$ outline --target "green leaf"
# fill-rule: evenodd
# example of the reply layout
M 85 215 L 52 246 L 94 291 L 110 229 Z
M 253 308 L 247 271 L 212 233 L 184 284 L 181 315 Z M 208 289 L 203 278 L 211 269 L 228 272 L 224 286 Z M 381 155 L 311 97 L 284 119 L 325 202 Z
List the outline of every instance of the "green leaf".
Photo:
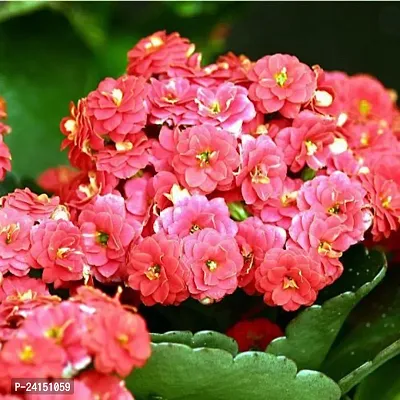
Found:
M 156 399 L 173 400 L 280 400 L 338 400 L 341 394 L 340 389 L 331 379 L 316 371 L 297 371 L 295 363 L 288 359 L 261 352 L 248 352 L 239 354 L 235 357 L 223 350 L 207 348 L 193 349 L 185 345 L 169 343 L 152 344 L 152 356 L 144 368 L 136 370 L 126 381 L 128 387 L 138 400 Z
M 377 354 L 396 341 L 400 339 L 400 270 L 397 268 L 390 268 L 386 278 L 382 284 L 352 312 L 348 320 L 347 328 L 343 334 L 340 341 L 332 348 L 322 367 L 323 371 L 336 380 L 340 380 L 344 375 L 348 374 L 360 366 L 375 358 Z
M 390 400 L 400 400 L 400 381 L 399 377 L 400 363 L 400 358 L 399 356 L 386 363 L 365 379 L 363 381 L 357 389 L 354 400 L 375 400 L 379 399 Z
M 50 2 L 40 1 L 20 1 L 18 2 L 8 1 L 0 4 L 0 22 L 8 20 L 15 17 L 25 15 L 34 12 L 38 10 L 49 6 Z
M 228 204 L 228 210 L 229 208 L 231 218 L 235 220 L 236 221 L 243 221 L 249 217 L 250 215 L 246 209 L 246 206 L 244 202 L 231 202 L 229 203 Z
M 371 361 L 365 363 L 340 380 L 338 384 L 343 394 L 347 393 L 354 387 L 358 384 L 366 377 L 383 365 L 388 361 L 400 354 L 400 339 L 382 351 Z
M 349 250 L 349 254 L 345 256 L 343 260 L 345 272 L 337 283 L 338 288 L 333 286 L 330 290 L 332 294 L 339 291 L 339 295 L 326 301 L 321 305 L 315 305 L 305 309 L 286 327 L 286 337 L 278 338 L 271 342 L 266 351 L 278 355 L 283 355 L 295 361 L 300 369 L 306 368 L 319 369 L 350 312 L 360 300 L 368 294 L 384 277 L 386 270 L 386 260 L 383 253 L 376 251 L 369 252 L 360 246 Z M 347 287 L 353 291 L 347 290 L 343 287 Z M 353 262 L 356 257 L 357 263 Z
M 1 182 L 0 183 L 0 197 L 3 196 L 7 195 L 8 193 L 13 192 L 16 188 L 20 188 L 21 183 L 17 176 L 13 172 L 9 172 L 8 174 L 7 172 L 5 179 Z
M 235 340 L 218 332 L 210 331 L 202 331 L 194 334 L 189 331 L 173 331 L 162 334 L 152 334 L 151 339 L 153 343 L 175 343 L 184 344 L 192 348 L 198 348 L 203 347 L 221 349 L 231 353 L 234 357 L 238 352 L 238 346 Z
M 94 59 L 93 55 L 81 42 L 70 28 L 68 22 L 63 16 L 46 9 L 36 13 L 8 21 L 0 25 L 0 94 L 7 101 L 9 118 L 7 122 L 14 130 L 6 139 L 11 149 L 13 159 L 12 163 L 13 169 L 17 174 L 29 177 L 35 177 L 46 168 L 66 163 L 66 154 L 59 151 L 62 135 L 59 130 L 59 124 L 62 117 L 68 115 L 68 103 L 85 95 L 96 86 L 99 79 L 99 72 L 93 63 Z

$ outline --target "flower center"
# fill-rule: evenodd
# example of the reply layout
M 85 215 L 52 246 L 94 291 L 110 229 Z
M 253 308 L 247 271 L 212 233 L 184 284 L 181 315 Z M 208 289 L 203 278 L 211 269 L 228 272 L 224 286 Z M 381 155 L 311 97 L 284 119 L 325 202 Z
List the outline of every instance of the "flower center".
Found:
M 196 160 L 197 158 L 200 162 L 200 167 L 205 167 L 203 166 L 209 165 L 210 159 L 212 157 L 213 153 L 212 151 L 208 150 L 205 151 L 196 155 Z
M 115 146 L 118 153 L 119 152 L 125 152 L 129 151 L 133 149 L 133 143 L 128 141 L 124 142 L 116 142 Z
M 297 191 L 293 191 L 293 192 L 286 193 L 281 196 L 281 203 L 283 207 L 287 207 L 295 203 L 296 203 L 297 195 Z
M 306 141 L 305 143 L 307 154 L 307 156 L 312 156 L 316 153 L 317 149 L 317 145 L 310 141 Z
M 64 331 L 62 327 L 55 326 L 51 328 L 50 328 L 47 330 L 46 330 L 44 335 L 48 338 L 51 339 L 55 339 L 56 342 L 60 343 L 63 336 L 63 331 Z
M 287 71 L 286 67 L 283 67 L 281 71 L 279 73 L 275 73 L 274 76 L 274 78 L 277 84 L 281 87 L 283 87 L 286 82 L 288 78 Z
M 97 239 L 97 241 L 100 245 L 105 246 L 107 245 L 109 239 L 109 235 L 106 233 L 102 232 L 98 232 L 96 233 Z
M 112 101 L 113 99 L 114 104 L 118 107 L 121 105 L 123 97 L 123 92 L 119 89 L 114 88 L 111 93 Z
M 299 288 L 296 282 L 293 278 L 285 276 L 283 280 L 283 289 L 285 290 L 289 288 L 299 289 Z
M 367 117 L 370 113 L 372 108 L 371 104 L 367 100 L 363 99 L 359 101 L 359 110 L 360 114 L 364 117 Z
M 20 360 L 25 363 L 31 363 L 33 360 L 35 354 L 32 348 L 33 347 L 29 345 L 25 345 L 19 355 Z
M 175 94 L 171 93 L 168 93 L 161 99 L 168 103 L 173 104 L 177 102 L 179 100 Z
M 191 227 L 190 232 L 192 234 L 197 231 L 201 229 L 197 224 L 195 224 Z
M 151 36 L 149 39 L 149 40 L 144 46 L 147 52 L 151 52 L 155 51 L 164 44 L 164 41 L 158 36 Z
M 125 346 L 127 343 L 128 345 L 129 339 L 128 335 L 124 334 L 119 334 L 117 337 L 117 341 L 121 344 L 119 345 Z
M 13 224 L 15 223 L 11 224 L 6 226 L 0 230 L 0 234 L 5 233 L 6 235 L 6 241 L 5 239 L 6 244 L 10 244 L 11 243 L 13 239 L 13 235 L 17 233 L 20 229 L 20 227 L 19 223 Z
M 270 183 L 270 180 L 268 176 L 267 177 L 267 172 L 265 172 L 265 170 L 262 165 L 257 165 L 250 174 L 253 183 L 268 184 Z
M 360 140 L 360 144 L 365 147 L 369 145 L 369 134 L 365 132 L 364 131 L 361 135 Z
M 161 270 L 161 266 L 157 264 L 154 265 L 149 267 L 145 274 L 148 279 L 151 280 L 159 279 Z
M 322 256 L 326 256 L 329 258 L 338 258 L 342 256 L 342 252 L 337 251 L 333 249 L 331 244 L 325 241 L 321 241 L 318 247 L 318 253 Z
M 334 205 L 328 209 L 328 213 L 331 214 L 339 214 L 340 210 L 340 204 L 336 204 Z
M 61 259 L 65 257 L 71 250 L 70 248 L 64 247 L 65 248 L 60 248 L 57 250 L 56 257 Z
M 388 197 L 381 198 L 381 203 L 384 208 L 389 209 L 391 206 L 392 196 L 386 196 Z
M 207 260 L 206 263 L 207 268 L 212 272 L 214 272 L 217 268 L 218 266 L 216 262 L 212 260 Z
M 212 114 L 219 114 L 221 112 L 221 108 L 219 103 L 218 101 L 214 101 L 211 105 L 209 109 Z
M 35 295 L 32 291 L 31 289 L 30 289 L 25 292 L 17 294 L 17 298 L 22 301 L 31 300 L 35 297 Z

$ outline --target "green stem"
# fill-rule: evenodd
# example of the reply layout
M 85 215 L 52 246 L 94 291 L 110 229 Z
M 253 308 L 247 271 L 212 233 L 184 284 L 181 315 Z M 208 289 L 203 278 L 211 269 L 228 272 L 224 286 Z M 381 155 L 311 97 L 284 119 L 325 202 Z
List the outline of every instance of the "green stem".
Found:
M 367 376 L 373 372 L 382 365 L 391 359 L 400 354 L 400 339 L 399 339 L 383 350 L 371 361 L 365 363 L 341 379 L 338 383 L 343 395 L 347 393 L 354 387 L 358 384 Z

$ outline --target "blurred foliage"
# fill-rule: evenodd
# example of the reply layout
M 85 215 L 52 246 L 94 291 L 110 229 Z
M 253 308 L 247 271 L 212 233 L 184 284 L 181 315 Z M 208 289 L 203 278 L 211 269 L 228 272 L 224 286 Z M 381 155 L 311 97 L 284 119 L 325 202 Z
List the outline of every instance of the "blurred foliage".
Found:
M 204 63 L 211 62 L 216 54 L 225 51 L 225 44 L 232 21 L 244 12 L 245 4 L 240 2 L 63 2 L 20 1 L 0 3 L 0 94 L 8 102 L 9 122 L 13 131 L 7 140 L 13 156 L 13 170 L 16 174 L 33 178 L 47 168 L 66 163 L 66 155 L 58 152 L 62 136 L 59 130 L 59 123 L 62 117 L 68 114 L 69 101 L 75 101 L 96 87 L 99 81 L 107 76 L 118 76 L 124 72 L 126 65 L 126 53 L 140 39 L 158 30 L 177 31 L 195 43 L 198 50 L 203 52 Z

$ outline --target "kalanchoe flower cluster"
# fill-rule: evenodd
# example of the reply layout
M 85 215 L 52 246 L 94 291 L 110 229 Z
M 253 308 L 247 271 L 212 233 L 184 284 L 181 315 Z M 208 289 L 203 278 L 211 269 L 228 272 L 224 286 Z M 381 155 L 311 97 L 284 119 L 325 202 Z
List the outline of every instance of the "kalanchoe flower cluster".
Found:
M 364 75 L 349 76 L 340 72 L 325 72 L 318 66 L 309 66 L 292 55 L 282 54 L 268 55 L 256 61 L 229 53 L 210 65 L 201 66 L 201 54 L 194 52 L 194 45 L 176 33 L 156 32 L 138 43 L 128 54 L 128 70 L 121 78 L 105 78 L 96 89 L 70 107 L 70 115 L 62 120 L 60 126 L 73 170 L 61 168 L 46 172 L 39 181 L 58 196 L 50 199 L 20 191 L 3 198 L 0 267 L 2 272 L 22 276 L 32 268 L 43 268 L 43 280 L 58 287 L 74 287 L 84 282 L 122 283 L 134 290 L 145 305 L 177 305 L 191 297 L 205 304 L 216 302 L 240 288 L 250 295 L 262 295 L 266 304 L 292 311 L 315 302 L 319 291 L 339 278 L 343 270 L 342 253 L 369 235 L 376 241 L 387 238 L 400 227 L 400 204 L 399 145 L 396 124 L 398 111 L 391 92 L 374 78 Z M 98 324 L 106 324 L 99 315 Z
M 150 355 L 150 338 L 144 320 L 137 314 L 125 308 L 120 302 L 118 296 L 111 298 L 94 288 L 82 286 L 68 300 L 62 301 L 59 297 L 50 295 L 42 281 L 27 277 L 18 278 L 12 276 L 3 278 L 0 288 L 0 313 L 2 317 L 2 324 L 0 328 L 0 338 L 2 345 L 0 352 L 0 393 L 11 393 L 11 379 L 15 377 L 36 378 L 74 378 L 75 390 L 72 399 L 115 398 L 134 399 L 126 388 L 123 379 L 135 368 L 143 366 Z

